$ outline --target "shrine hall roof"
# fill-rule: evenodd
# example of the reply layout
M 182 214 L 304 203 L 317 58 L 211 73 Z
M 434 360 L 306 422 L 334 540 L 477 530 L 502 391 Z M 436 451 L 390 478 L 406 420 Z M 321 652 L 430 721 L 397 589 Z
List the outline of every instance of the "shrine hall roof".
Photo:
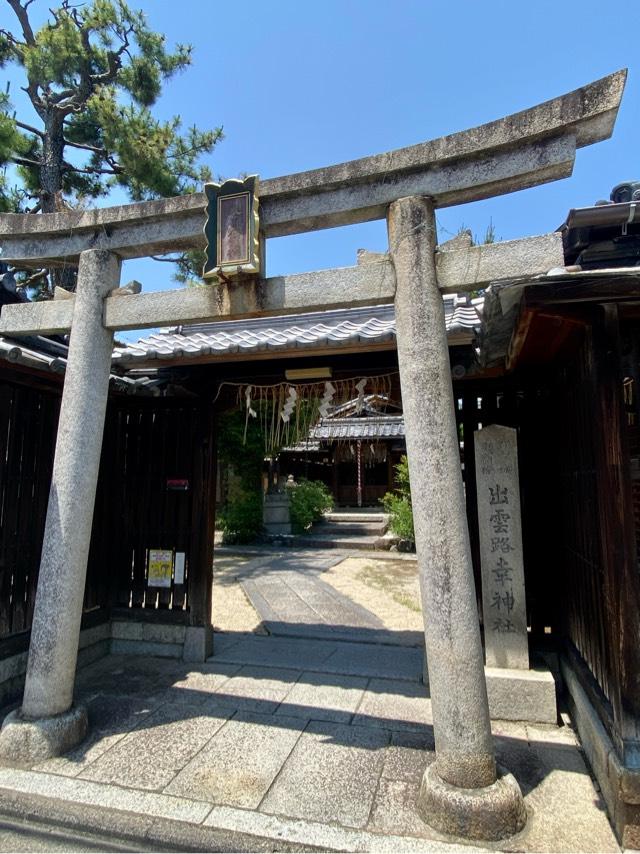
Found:
M 308 351 L 371 344 L 395 343 L 395 318 L 393 304 L 275 317 L 247 319 L 192 325 L 154 334 L 114 351 L 114 363 L 122 366 L 152 360 L 224 360 L 233 355 L 256 355 L 263 353 L 273 356 L 277 351 L 304 350 Z M 443 297 L 447 332 L 451 343 L 469 343 L 480 326 L 482 299 L 471 299 L 467 296 L 447 295 Z
M 404 420 L 402 415 L 382 415 L 375 417 L 363 417 L 324 419 L 317 425 L 311 429 L 309 435 L 312 440 L 372 439 L 405 437 Z

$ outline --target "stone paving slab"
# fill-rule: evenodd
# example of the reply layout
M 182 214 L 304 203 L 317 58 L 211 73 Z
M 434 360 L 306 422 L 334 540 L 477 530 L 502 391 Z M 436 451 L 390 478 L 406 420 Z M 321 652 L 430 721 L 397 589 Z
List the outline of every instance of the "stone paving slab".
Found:
M 324 621 L 331 625 L 349 626 L 367 628 L 384 628 L 382 621 L 367 609 L 342 594 L 330 585 L 315 576 L 304 575 L 298 572 L 292 572 L 287 575 L 286 581 L 288 586 L 302 599 L 321 615 Z
M 334 822 L 347 827 L 362 828 L 366 826 L 383 762 L 383 749 L 390 739 L 386 731 L 324 722 L 311 722 L 301 737 L 262 804 L 262 811 L 326 822 Z
M 263 665 L 268 662 L 271 666 L 298 669 L 307 669 L 322 671 L 324 663 L 338 648 L 335 642 L 316 640 L 261 637 L 250 635 L 243 635 L 236 639 L 226 638 L 223 645 L 217 644 L 217 636 L 214 640 L 214 657 L 208 660 L 222 663 Z
M 348 641 L 313 640 L 305 638 L 277 638 L 249 635 L 242 636 L 235 643 L 228 639 L 218 653 L 214 639 L 214 660 L 223 663 L 254 663 L 259 665 L 267 662 L 276 667 L 289 667 L 327 673 L 396 679 L 402 679 L 421 683 L 423 654 L 422 649 Z
M 360 703 L 368 682 L 367 677 L 358 677 L 338 675 L 331 676 L 305 671 L 276 711 L 276 715 L 290 715 L 307 719 L 349 723 Z
M 198 753 L 227 720 L 231 713 L 228 709 L 208 707 L 204 713 L 200 705 L 193 707 L 181 703 L 163 706 L 146 718 L 141 725 L 95 761 L 79 775 L 82 779 L 115 784 L 132 788 L 157 791 L 163 789 L 194 755 Z
M 297 742 L 307 721 L 297 718 L 282 716 L 259 715 L 254 713 L 238 713 L 221 728 L 205 747 L 178 775 L 164 791 L 171 794 L 248 809 L 256 809 Z
M 215 694 L 215 701 L 233 708 L 267 714 L 273 713 L 292 689 L 302 672 L 289 669 L 248 665 L 240 669 L 236 675 L 224 683 Z
M 352 723 L 381 727 L 391 730 L 415 730 L 423 733 L 433 725 L 430 700 L 427 689 L 423 684 L 387 679 L 371 679 Z
M 163 690 L 154 698 L 161 702 L 174 703 L 192 705 L 204 704 L 235 675 L 239 672 L 242 666 L 241 664 L 227 664 L 213 662 L 206 664 L 197 664 L 198 670 L 191 670 L 183 675 L 179 675 L 170 687 Z
M 89 733 L 87 738 L 76 748 L 64 756 L 48 760 L 34 768 L 71 777 L 78 775 L 93 762 L 109 750 L 142 722 L 149 717 L 157 706 L 142 698 L 122 696 L 115 703 L 112 695 L 98 694 L 87 702 L 89 722 Z
M 211 804 L 147 791 L 142 791 L 73 778 L 67 778 L 51 774 L 0 768 L 0 789 L 4 788 L 29 794 L 62 799 L 68 802 L 90 806 L 98 806 L 188 823 L 202 823 L 211 811 Z
M 387 834 L 397 834 L 423 837 L 431 835 L 416 811 L 416 804 L 421 783 L 403 780 L 381 779 L 374 800 L 368 825 L 368 829 L 372 831 Z
M 416 854 L 468 854 L 473 851 L 490 851 L 480 844 L 474 846 L 431 838 L 425 846 L 425 840 L 402 835 L 387 835 L 304 819 L 292 819 L 287 817 L 214 806 L 204 823 L 207 826 L 253 834 L 273 839 L 276 851 L 283 841 L 301 845 L 316 845 L 322 850 L 345 852 L 380 852 Z
M 384 624 L 372 613 L 319 578 L 320 573 L 342 561 L 342 557 L 322 555 L 314 556 L 299 556 L 279 555 L 271 559 L 259 558 L 240 565 L 235 575 L 268 632 L 273 635 L 290 634 L 300 630 L 312 630 L 315 637 L 330 637 L 336 630 L 344 632 L 361 628 L 368 629 L 384 629 Z
M 357 643 L 338 644 L 336 651 L 323 663 L 324 671 L 330 673 L 341 673 L 393 679 L 404 679 L 410 681 L 422 681 L 423 653 L 421 649 Z
M 433 760 L 435 747 L 433 734 L 434 730 L 430 729 L 422 732 L 402 731 L 392 731 L 390 744 L 385 753 L 385 759 L 382 771 L 382 778 L 391 780 L 417 784 L 419 785 L 427 765 Z

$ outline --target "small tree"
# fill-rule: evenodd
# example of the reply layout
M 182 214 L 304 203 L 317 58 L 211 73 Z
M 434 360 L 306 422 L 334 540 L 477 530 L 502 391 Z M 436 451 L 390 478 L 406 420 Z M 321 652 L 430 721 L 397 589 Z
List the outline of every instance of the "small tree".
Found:
M 218 465 L 226 468 L 233 467 L 233 477 L 230 490 L 218 515 L 218 524 L 224 534 L 224 542 L 251 542 L 262 532 L 263 526 L 262 472 L 264 459 L 264 438 L 259 420 L 251 418 L 245 433 L 245 414 L 236 410 L 222 414 L 217 421 L 217 441 Z
M 287 485 L 290 503 L 290 511 L 292 527 L 295 533 L 302 533 L 310 528 L 313 522 L 320 520 L 325 512 L 330 511 L 333 507 L 333 497 L 325 484 L 320 481 L 301 480 L 300 483 Z
M 394 492 L 386 493 L 381 500 L 385 510 L 390 514 L 390 528 L 397 536 L 413 545 L 415 540 L 409 476 L 408 461 L 406 455 L 402 455 L 399 464 L 395 466 L 396 476 L 398 486 Z
M 200 156 L 211 151 L 221 136 L 221 129 L 202 131 L 193 126 L 183 135 L 179 116 L 161 123 L 149 111 L 160 95 L 163 83 L 191 63 L 191 47 L 179 44 L 173 53 L 166 49 L 164 36 L 149 29 L 144 14 L 130 9 L 125 0 L 98 0 L 78 5 L 66 0 L 50 11 L 51 19 L 35 32 L 28 11 L 34 0 L 6 0 L 16 16 L 16 31 L 0 30 L 0 68 L 10 64 L 19 68 L 27 79 L 24 88 L 39 121 L 39 127 L 15 118 L 6 94 L 0 103 L 0 165 L 14 164 L 18 183 L 12 185 L 5 170 L 0 183 L 0 210 L 50 213 L 103 197 L 116 185 L 125 189 L 133 201 L 189 193 L 212 176 L 209 169 L 199 163 Z M 54 283 L 72 289 L 75 285 L 74 271 L 55 271 Z

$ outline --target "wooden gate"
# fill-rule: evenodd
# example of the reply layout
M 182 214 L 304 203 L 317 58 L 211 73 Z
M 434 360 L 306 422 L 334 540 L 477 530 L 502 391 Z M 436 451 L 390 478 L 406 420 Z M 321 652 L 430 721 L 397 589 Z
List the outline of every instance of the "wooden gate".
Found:
M 209 617 L 215 499 L 215 460 L 211 408 L 198 399 L 136 399 L 119 398 L 109 401 L 93 533 L 87 580 L 108 585 L 108 598 L 114 609 L 172 612 L 175 618 L 199 625 Z M 164 550 L 173 552 L 174 564 L 170 586 L 160 587 L 149 584 L 149 550 Z M 180 569 L 184 559 L 184 574 Z

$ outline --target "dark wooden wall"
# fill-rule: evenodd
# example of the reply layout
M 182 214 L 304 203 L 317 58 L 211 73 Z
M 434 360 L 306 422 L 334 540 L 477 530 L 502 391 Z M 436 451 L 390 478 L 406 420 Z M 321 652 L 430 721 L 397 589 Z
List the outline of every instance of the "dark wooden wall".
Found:
M 155 611 L 183 622 L 201 626 L 209 618 L 211 597 L 211 573 L 215 503 L 215 453 L 211 408 L 197 400 L 115 397 L 109 400 L 85 590 L 85 626 L 101 615 L 106 621 L 113 608 Z M 33 613 L 55 447 L 61 385 L 33 373 L 3 369 L 0 379 L 0 657 L 27 648 Z M 185 582 L 167 589 L 148 588 L 146 576 L 149 548 L 182 551 L 186 553 Z M 186 479 L 190 483 L 186 492 L 167 489 L 168 479 Z M 194 567 L 206 567 L 202 573 Z
M 156 398 L 146 399 L 120 397 L 111 399 L 108 407 L 87 581 L 116 609 L 171 612 L 176 619 L 203 621 L 211 576 L 215 495 L 215 462 L 210 408 L 197 399 Z M 148 584 L 148 561 L 151 548 L 185 553 L 185 583 L 172 583 L 170 588 L 157 588 Z M 172 488 L 170 481 L 186 481 L 186 490 Z
M 21 382 L 19 376 L 9 379 L 6 372 L 0 380 L 0 637 L 5 637 L 26 631 L 30 628 L 35 600 L 38 572 L 52 469 L 54 448 L 60 398 L 56 390 L 30 386 Z
M 547 507 L 549 544 L 548 559 L 554 570 L 555 582 L 549 592 L 560 600 L 559 621 L 567 654 L 623 757 L 626 741 L 637 742 L 640 713 L 640 592 L 628 432 L 618 310 L 615 305 L 598 305 L 589 311 L 579 349 L 556 364 L 549 373 L 547 391 L 539 409 L 539 440 L 547 460 L 540 468 L 546 483 L 546 502 L 538 502 Z

